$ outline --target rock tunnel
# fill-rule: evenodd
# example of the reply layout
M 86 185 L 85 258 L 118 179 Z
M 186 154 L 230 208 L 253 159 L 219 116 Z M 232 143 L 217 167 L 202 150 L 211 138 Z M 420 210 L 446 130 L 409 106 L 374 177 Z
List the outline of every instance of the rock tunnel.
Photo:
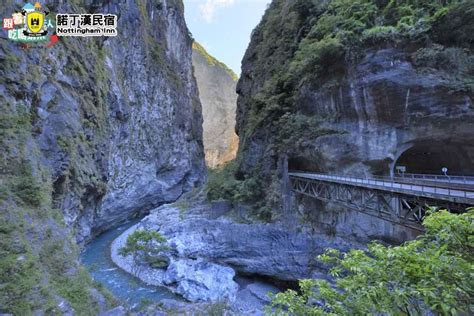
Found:
M 291 170 L 303 171 L 312 172 L 321 172 L 321 169 L 319 165 L 313 160 L 304 157 L 298 156 L 296 157 L 290 157 L 288 160 L 288 169 Z
M 429 142 L 424 143 L 419 143 L 414 145 L 402 153 L 394 165 L 394 173 L 397 173 L 396 166 L 404 166 L 406 169 L 406 173 L 427 174 L 443 174 L 442 168 L 448 168 L 448 175 L 474 175 L 474 166 L 472 162 L 474 159 L 474 145 L 457 143 Z

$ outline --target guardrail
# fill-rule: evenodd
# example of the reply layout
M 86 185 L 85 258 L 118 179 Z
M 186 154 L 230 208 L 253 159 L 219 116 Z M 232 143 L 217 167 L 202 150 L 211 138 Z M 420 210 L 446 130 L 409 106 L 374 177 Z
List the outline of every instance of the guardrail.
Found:
M 406 179 L 421 180 L 429 180 L 445 182 L 449 183 L 472 184 L 474 184 L 474 176 L 470 176 L 444 175 L 418 174 L 409 174 L 404 173 L 406 174 L 396 174 L 395 173 L 394 178 Z
M 396 178 L 379 176 L 360 178 L 350 176 L 346 176 L 326 174 L 319 174 L 297 171 L 290 171 L 288 175 L 318 180 L 333 180 L 337 182 L 341 182 L 351 184 L 359 184 L 373 186 L 380 188 L 388 188 L 411 192 L 412 193 L 420 193 L 435 194 L 439 196 L 458 198 L 474 199 L 474 186 L 472 186 L 472 190 L 462 190 L 449 188 L 443 188 L 417 183 L 401 183 L 396 181 Z

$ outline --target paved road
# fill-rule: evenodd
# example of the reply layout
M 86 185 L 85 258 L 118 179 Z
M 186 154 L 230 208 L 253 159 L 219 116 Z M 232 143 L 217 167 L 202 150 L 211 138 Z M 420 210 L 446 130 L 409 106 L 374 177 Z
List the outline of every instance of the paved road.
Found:
M 360 186 L 369 188 L 380 189 L 388 191 L 393 191 L 411 195 L 430 197 L 432 198 L 444 200 L 452 200 L 469 204 L 474 205 L 474 185 L 471 190 L 443 188 L 417 183 L 412 184 L 402 183 L 398 183 L 395 178 L 393 181 L 367 178 L 368 179 L 345 176 L 338 176 L 321 174 L 298 172 L 290 172 L 289 176 L 339 183 L 350 184 L 356 186 Z M 405 182 L 408 179 L 404 178 Z

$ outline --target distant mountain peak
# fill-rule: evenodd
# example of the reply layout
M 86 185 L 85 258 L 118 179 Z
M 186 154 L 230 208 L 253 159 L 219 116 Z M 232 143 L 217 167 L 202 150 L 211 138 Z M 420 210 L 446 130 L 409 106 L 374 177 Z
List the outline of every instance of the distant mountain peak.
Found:
M 238 77 L 236 73 L 225 64 L 209 54 L 206 50 L 202 45 L 195 41 L 194 41 L 192 45 L 193 50 L 197 51 L 204 57 L 205 57 L 207 61 L 210 66 L 218 66 L 222 68 L 231 76 L 234 81 L 238 81 Z

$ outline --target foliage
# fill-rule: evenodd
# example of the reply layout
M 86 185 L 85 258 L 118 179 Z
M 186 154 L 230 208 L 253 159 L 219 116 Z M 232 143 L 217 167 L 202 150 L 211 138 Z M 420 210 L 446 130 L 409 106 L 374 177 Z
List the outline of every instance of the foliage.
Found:
M 74 259 L 76 249 L 65 238 L 65 229 L 54 222 L 55 215 L 50 212 L 44 219 L 35 214 L 35 210 L 12 207 L 7 210 L 3 210 L 0 219 L 0 310 L 10 312 L 16 315 L 30 315 L 35 309 L 40 309 L 51 315 L 59 314 L 56 295 L 66 299 L 79 315 L 95 315 L 97 310 L 91 297 L 89 291 L 94 285 L 86 272 L 82 269 L 77 269 L 77 264 Z M 29 238 L 37 238 L 38 228 L 42 228 L 41 243 Z M 107 301 L 112 302 L 110 295 Z
M 299 50 L 296 52 L 295 57 L 290 66 L 290 71 L 294 76 L 311 72 L 313 76 L 324 75 L 331 66 L 337 62 L 340 61 L 344 53 L 344 48 L 340 40 L 335 37 L 329 36 L 319 41 L 314 41 L 309 39 L 305 39 L 301 42 Z
M 326 129 L 320 127 L 322 120 L 314 116 L 308 116 L 300 114 L 285 113 L 276 123 L 278 131 L 276 139 L 281 151 L 298 150 L 301 145 L 301 142 L 309 139 L 313 139 L 323 135 L 325 135 L 337 133 L 337 131 Z
M 380 42 L 384 40 L 390 40 L 392 41 L 396 39 L 399 35 L 400 34 L 396 27 L 392 26 L 376 26 L 369 29 L 363 31 L 362 36 L 363 41 L 378 43 L 376 42 Z
M 235 206 L 241 205 L 249 211 L 248 214 L 253 220 L 260 220 L 266 222 L 275 219 L 276 214 L 272 214 L 272 207 L 279 205 L 279 200 L 280 188 L 277 182 L 268 187 L 264 184 L 268 182 L 262 176 L 258 166 L 257 165 L 249 175 L 244 175 L 243 178 L 239 178 L 238 168 L 238 163 L 235 159 L 213 169 L 209 170 L 208 179 L 206 187 L 206 194 L 209 201 L 224 199 L 230 201 Z M 244 218 L 239 218 L 236 220 L 241 220 Z M 239 217 L 243 215 L 240 213 Z
M 209 304 L 205 307 L 204 312 L 202 315 L 211 316 L 219 316 L 226 315 L 226 312 L 229 308 L 227 302 L 223 301 L 219 301 L 214 303 Z M 201 312 L 196 314 L 201 315 Z
M 141 230 L 137 230 L 130 234 L 127 238 L 126 245 L 120 249 L 120 253 L 122 256 L 126 256 L 136 251 L 147 251 L 156 250 L 160 251 L 166 248 L 163 244 L 166 242 L 166 239 L 159 233 L 155 231 Z M 159 248 L 154 245 L 155 242 L 159 244 Z
M 18 163 L 18 154 L 14 155 L 19 149 L 22 154 L 23 152 L 25 144 L 31 131 L 31 116 L 27 108 L 21 104 L 16 105 L 12 105 L 8 103 L 4 104 L 1 104 L 0 123 L 0 148 L 4 154 L 0 160 L 0 172 L 5 173 L 15 173 L 16 169 L 15 163 Z M 12 156 L 11 159 L 7 159 L 7 155 Z
M 54 286 L 56 287 L 56 291 L 71 304 L 72 308 L 80 315 L 96 315 L 98 311 L 98 307 L 92 299 L 89 290 L 93 284 L 91 277 L 89 275 L 84 268 L 80 268 L 78 272 L 75 275 L 67 277 L 63 276 L 56 277 L 54 280 Z
M 261 195 L 261 184 L 258 176 L 248 177 L 242 180 L 238 180 L 236 177 L 237 169 L 237 162 L 233 160 L 215 169 L 209 170 L 208 180 L 206 190 L 208 200 L 212 200 L 225 199 L 234 202 L 239 202 L 248 203 L 255 202 Z
M 38 182 L 37 178 L 33 176 L 31 167 L 26 163 L 22 163 L 19 168 L 19 176 L 13 179 L 12 182 L 14 195 L 22 202 L 33 207 L 39 207 L 47 199 L 43 190 L 40 183 Z
M 241 101 L 250 105 L 240 128 L 241 143 L 245 144 L 247 139 L 256 131 L 258 126 L 271 125 L 287 112 L 296 113 L 298 106 L 298 90 L 303 81 L 315 81 L 319 86 L 346 73 L 346 60 L 352 60 L 367 48 L 376 45 L 391 43 L 421 43 L 431 36 L 432 27 L 442 21 L 461 5 L 468 6 L 466 0 L 422 0 L 418 1 L 408 0 L 342 0 L 320 1 L 298 0 L 289 2 L 274 0 L 252 35 L 252 43 L 246 58 L 251 63 L 252 67 L 248 74 L 244 71 L 242 77 L 248 76 L 259 83 L 259 90 L 250 96 L 241 95 Z M 462 26 L 469 18 L 457 23 Z M 441 28 L 437 33 L 444 33 Z
M 474 24 L 470 22 L 474 19 L 474 13 L 472 1 L 460 1 L 458 5 L 453 5 L 448 8 L 439 10 L 439 13 L 434 16 L 433 22 L 430 33 L 436 42 L 445 46 L 463 47 L 472 49 L 474 45 Z
M 2 293 L 0 296 L 0 305 L 15 314 L 22 315 L 27 314 L 38 304 L 33 301 L 27 299 L 38 285 L 41 279 L 41 278 L 35 258 L 29 254 L 15 254 L 11 252 L 7 254 L 3 254 L 0 260 L 0 281 Z
M 119 249 L 119 255 L 126 257 L 125 256 L 131 255 L 134 263 L 133 272 L 135 274 L 139 273 L 141 261 L 144 261 L 151 264 L 155 267 L 160 267 L 160 263 L 164 263 L 158 255 L 164 251 L 168 250 L 169 248 L 166 244 L 166 238 L 156 231 L 147 230 L 139 229 L 141 230 L 136 230 L 127 237 L 126 244 Z
M 262 88 L 254 95 L 240 94 L 241 102 L 250 104 L 249 111 L 245 116 L 244 125 L 239 133 L 241 144 L 245 145 L 245 139 L 252 135 L 257 127 L 267 123 L 270 124 L 283 114 L 293 109 L 293 100 L 295 79 L 289 75 L 288 67 L 298 47 L 298 42 L 310 19 L 317 13 L 313 12 L 314 6 L 314 1 L 298 0 L 289 3 L 281 0 L 277 0 L 272 2 L 259 24 L 252 34 L 251 45 L 247 51 L 253 53 L 245 58 L 251 61 L 252 68 L 248 69 L 243 69 L 241 78 L 252 77 Z
M 431 46 L 421 48 L 412 55 L 413 65 L 420 71 L 428 72 L 434 69 L 440 73 L 442 73 L 447 85 L 451 91 L 464 91 L 470 92 L 474 91 L 474 82 L 473 78 L 474 70 L 474 55 L 471 54 L 469 50 L 456 47 L 445 47 L 441 45 L 433 45 Z
M 85 272 L 77 272 L 77 250 L 68 238 L 69 232 L 64 226 L 61 212 L 53 208 L 51 202 L 52 187 L 48 173 L 37 157 L 38 148 L 30 141 L 32 134 L 32 110 L 21 104 L 9 104 L 2 101 L 0 105 L 2 109 L 0 116 L 0 145 L 3 151 L 0 160 L 0 311 L 20 315 L 30 315 L 36 310 L 42 310 L 47 314 L 56 315 L 60 313 L 58 306 L 58 297 L 63 297 L 68 301 L 79 315 L 95 315 L 97 311 L 89 294 L 93 284 Z
M 15 197 L 18 202 L 35 207 L 40 206 L 46 199 L 42 191 L 41 184 L 33 174 L 33 169 L 28 161 L 17 157 L 8 160 L 4 155 L 0 162 L 0 171 L 3 175 L 3 180 L 5 181 L 5 185 L 9 186 Z M 0 114 L 0 146 L 6 155 L 19 156 L 15 153 L 19 151 L 24 155 L 23 151 L 28 137 L 31 130 L 31 116 L 27 108 L 20 104 L 14 108 L 7 105 L 4 109 L 4 113 Z
M 292 290 L 274 295 L 271 306 L 280 314 L 295 315 L 363 315 L 372 314 L 419 315 L 431 310 L 438 314 L 455 314 L 464 313 L 468 314 L 473 312 L 474 282 L 472 278 L 474 257 L 474 208 L 463 214 L 452 214 L 444 210 L 435 212 L 427 217 L 423 224 L 427 232 L 415 240 L 407 242 L 400 246 L 385 246 L 378 243 L 369 244 L 367 251 L 353 250 L 344 254 L 332 249 L 318 257 L 321 261 L 334 265 L 330 272 L 335 279 L 335 286 L 323 280 L 300 280 L 300 294 Z
M 446 14 L 461 1 L 457 0 L 438 1 L 424 0 L 420 1 L 402 0 L 379 1 L 369 0 L 354 1 L 350 0 L 333 0 L 328 2 L 323 14 L 315 21 L 307 35 L 300 43 L 294 59 L 291 63 L 292 76 L 310 75 L 314 77 L 327 75 L 329 67 L 342 60 L 345 54 L 356 47 L 361 48 L 366 44 L 371 45 L 384 42 L 395 42 L 405 40 L 414 40 L 429 31 L 434 23 Z

